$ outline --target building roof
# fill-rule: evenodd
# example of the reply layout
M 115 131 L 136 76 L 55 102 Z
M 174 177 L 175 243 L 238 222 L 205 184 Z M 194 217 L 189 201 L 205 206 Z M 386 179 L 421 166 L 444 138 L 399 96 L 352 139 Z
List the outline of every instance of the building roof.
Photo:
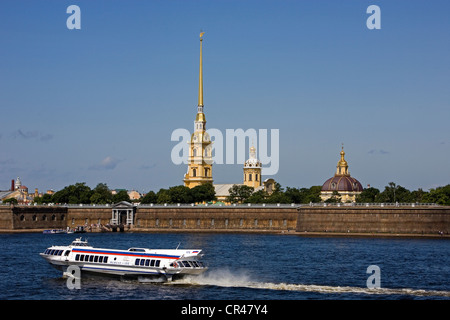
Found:
M 216 197 L 224 197 L 229 196 L 229 189 L 234 185 L 236 184 L 214 184 L 215 193 Z M 236 185 L 240 185 L 242 184 L 238 184 Z
M 346 175 L 336 175 L 333 177 L 328 179 L 323 185 L 321 191 L 336 191 L 341 192 L 345 191 L 350 192 L 362 192 L 363 188 L 360 182 L 356 179 L 350 176 Z
M 340 160 L 338 161 L 336 173 L 335 173 L 334 177 L 328 179 L 323 185 L 321 191 L 324 192 L 331 192 L 335 191 L 340 192 L 362 192 L 363 188 L 360 182 L 356 179 L 350 176 L 348 169 L 348 164 L 345 158 L 345 153 L 342 145 L 342 149 L 340 153 Z
M 0 200 L 7 199 L 9 195 L 10 195 L 15 191 L 0 191 Z

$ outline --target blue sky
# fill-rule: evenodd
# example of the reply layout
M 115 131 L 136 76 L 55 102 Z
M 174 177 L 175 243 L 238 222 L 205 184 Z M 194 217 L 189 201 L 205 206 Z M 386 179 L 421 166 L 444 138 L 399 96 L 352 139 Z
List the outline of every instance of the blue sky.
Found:
M 9 188 L 11 179 L 18 177 L 32 190 L 60 189 L 75 182 L 85 182 L 92 187 L 101 181 L 111 188 L 135 189 L 144 192 L 181 184 L 187 165 L 173 165 L 170 152 L 177 142 L 171 141 L 171 133 L 178 128 L 192 130 L 197 107 L 199 31 L 206 31 L 203 45 L 204 71 L 204 99 L 207 128 L 228 129 L 280 129 L 280 170 L 273 178 L 284 186 L 301 187 L 320 185 L 334 174 L 342 142 L 345 148 L 350 173 L 362 183 L 382 189 L 391 181 L 410 189 L 428 189 L 450 183 L 450 89 L 450 3 L 446 1 L 289 1 L 285 0 L 83 1 L 41 1 L 3 0 L 0 5 L 0 190 Z M 213 166 L 214 183 L 242 183 L 242 164 Z M 66 8 L 73 3 L 81 8 L 81 30 L 68 30 Z M 368 30 L 366 8 L 373 3 L 381 8 L 381 30 Z

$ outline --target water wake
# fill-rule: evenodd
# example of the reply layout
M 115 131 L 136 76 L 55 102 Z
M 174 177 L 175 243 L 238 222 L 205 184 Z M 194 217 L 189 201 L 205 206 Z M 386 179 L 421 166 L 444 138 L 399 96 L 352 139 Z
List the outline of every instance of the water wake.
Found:
M 247 288 L 256 289 L 277 290 L 288 291 L 311 292 L 334 294 L 341 294 L 345 293 L 356 294 L 381 295 L 405 295 L 425 297 L 437 296 L 442 297 L 450 297 L 450 291 L 444 291 L 402 288 L 373 288 L 375 289 L 361 287 L 339 286 L 316 285 L 310 284 L 301 284 L 279 283 L 253 281 L 249 275 L 245 273 L 233 273 L 228 270 L 219 270 L 219 271 L 195 277 L 188 277 L 171 283 L 175 285 L 179 284 L 188 285 L 211 286 Z

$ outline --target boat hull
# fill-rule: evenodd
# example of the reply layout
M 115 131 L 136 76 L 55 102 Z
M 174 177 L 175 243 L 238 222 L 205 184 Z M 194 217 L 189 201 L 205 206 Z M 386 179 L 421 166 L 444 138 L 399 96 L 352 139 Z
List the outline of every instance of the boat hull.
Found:
M 74 269 L 79 268 L 80 274 L 85 273 L 99 275 L 124 277 L 131 278 L 156 278 L 169 281 L 187 276 L 197 276 L 209 269 L 197 259 L 199 259 L 201 250 L 152 250 L 148 249 L 132 248 L 128 250 L 98 249 L 88 246 L 79 247 L 67 246 L 54 246 L 40 254 L 48 263 L 58 270 L 63 271 L 63 277 L 71 276 Z M 72 265 L 72 269 L 68 270 Z

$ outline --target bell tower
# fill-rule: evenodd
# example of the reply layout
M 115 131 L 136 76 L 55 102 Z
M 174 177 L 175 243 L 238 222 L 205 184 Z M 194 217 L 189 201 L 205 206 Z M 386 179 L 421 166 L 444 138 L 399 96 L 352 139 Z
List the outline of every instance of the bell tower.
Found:
M 250 149 L 249 158 L 245 163 L 244 166 L 244 185 L 252 187 L 255 189 L 262 185 L 261 172 L 262 169 L 261 162 L 257 159 L 256 154 L 256 149 L 253 145 Z
M 194 132 L 191 136 L 191 139 L 189 145 L 188 170 L 184 178 L 184 185 L 190 188 L 206 183 L 213 183 L 212 174 L 212 143 L 209 135 L 206 131 L 206 118 L 203 111 L 204 107 L 203 102 L 203 78 L 202 55 L 202 44 L 204 32 L 200 32 L 200 52 L 199 75 L 198 104 L 196 118 L 194 124 Z

